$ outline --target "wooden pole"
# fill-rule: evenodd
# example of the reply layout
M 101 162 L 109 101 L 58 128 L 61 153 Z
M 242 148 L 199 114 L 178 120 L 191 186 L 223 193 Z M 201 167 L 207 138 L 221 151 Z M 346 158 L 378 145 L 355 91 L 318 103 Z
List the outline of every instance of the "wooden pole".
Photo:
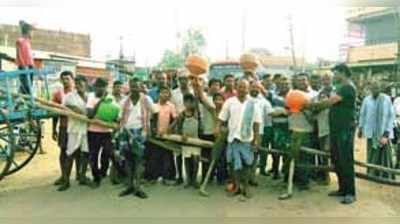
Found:
M 117 129 L 119 126 L 115 123 L 109 123 L 96 119 L 90 119 L 84 115 L 80 114 L 77 113 L 70 110 L 66 110 L 49 106 L 43 105 L 38 103 L 38 104 L 35 105 L 40 108 L 57 114 L 62 115 L 69 117 L 85 122 L 101 126 L 108 128 Z
M 196 138 L 192 138 L 190 137 L 186 138 L 186 141 L 184 141 L 181 135 L 169 134 L 170 135 L 165 135 L 158 137 L 161 139 L 175 142 L 185 144 L 183 145 L 188 145 L 197 146 L 203 148 L 212 148 L 214 145 L 214 143 L 210 141 L 207 141 Z
M 105 122 L 97 119 L 90 119 L 86 116 L 75 112 L 68 108 L 63 105 L 53 102 L 34 97 L 35 102 L 36 102 L 35 106 L 53 113 L 70 117 L 77 119 L 81 121 L 101 126 L 108 128 L 116 129 L 119 127 L 118 124 Z M 29 95 L 17 93 L 13 93 L 12 95 L 16 97 L 20 97 L 26 100 L 30 100 L 31 99 Z M 0 92 L 4 94 L 5 90 L 0 90 Z
M 179 135 L 166 135 L 159 138 L 163 139 L 168 140 L 176 142 L 183 144 L 185 144 L 197 146 L 204 148 L 212 148 L 214 144 L 210 141 L 207 141 L 195 138 L 188 138 L 187 141 L 183 141 L 181 136 Z M 373 164 L 371 164 L 355 160 L 354 164 L 361 167 L 368 168 L 393 174 L 400 175 L 400 170 L 385 167 Z M 326 157 L 330 158 L 331 157 L 330 153 L 311 148 L 307 147 L 301 147 L 301 151 L 303 152 Z M 263 151 L 274 154 L 286 155 L 289 153 L 287 152 L 283 152 L 279 150 L 273 149 L 269 149 L 261 147 L 257 147 L 258 150 Z

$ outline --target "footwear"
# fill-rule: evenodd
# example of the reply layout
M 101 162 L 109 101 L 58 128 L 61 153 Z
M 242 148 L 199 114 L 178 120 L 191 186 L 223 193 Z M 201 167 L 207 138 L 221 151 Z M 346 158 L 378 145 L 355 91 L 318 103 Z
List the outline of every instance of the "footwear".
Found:
M 269 176 L 271 175 L 264 170 L 261 170 L 260 173 L 262 176 Z
M 140 190 L 136 191 L 134 195 L 139 198 L 143 199 L 147 199 L 148 197 L 148 196 L 144 191 Z
M 119 194 L 119 197 L 123 197 L 131 194 L 134 192 L 133 188 L 128 188 L 126 189 Z
M 174 184 L 173 180 L 162 180 L 162 184 L 166 186 L 173 186 Z
M 251 199 L 253 196 L 248 189 L 247 191 L 243 192 L 243 194 L 247 199 Z
M 79 185 L 86 186 L 90 186 L 92 182 L 91 181 L 89 178 L 85 177 L 81 177 L 79 180 Z
M 247 200 L 247 198 L 242 194 L 240 194 L 238 200 L 241 202 L 246 202 Z
M 280 179 L 280 175 L 276 173 L 275 173 L 272 178 L 274 180 L 276 180 Z
M 286 200 L 292 198 L 292 194 L 285 193 L 281 195 L 277 198 L 280 200 Z
M 55 186 L 62 185 L 64 183 L 63 178 L 64 177 L 59 177 L 54 183 Z
M 249 180 L 249 185 L 254 187 L 258 187 L 258 182 L 253 180 L 252 180 L 250 182 Z
M 99 188 L 101 184 L 101 181 L 100 180 L 97 180 L 93 181 L 93 183 L 91 185 L 92 188 L 95 189 Z
M 228 194 L 228 197 L 235 197 L 241 195 L 241 190 L 239 189 L 233 192 Z
M 339 191 L 333 191 L 329 193 L 328 196 L 333 197 L 340 197 L 345 196 L 343 192 Z
M 346 205 L 354 203 L 356 200 L 355 196 L 351 195 L 346 195 L 341 202 L 342 204 L 346 204 Z
M 65 191 L 70 188 L 70 184 L 69 183 L 65 183 L 63 184 L 56 190 L 60 192 Z
M 184 182 L 182 178 L 178 178 L 175 183 L 174 185 L 177 186 L 182 185 Z
M 195 188 L 195 189 L 199 189 L 200 187 L 199 183 L 197 181 L 193 181 L 195 182 L 192 182 L 191 186 Z

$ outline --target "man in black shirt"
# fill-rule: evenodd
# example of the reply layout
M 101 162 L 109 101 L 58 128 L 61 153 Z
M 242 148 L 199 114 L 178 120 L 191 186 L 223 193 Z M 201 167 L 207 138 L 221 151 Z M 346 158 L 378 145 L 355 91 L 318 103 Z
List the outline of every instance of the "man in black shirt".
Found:
M 350 204 L 356 201 L 355 184 L 354 159 L 354 140 L 355 124 L 356 102 L 356 89 L 350 78 L 351 72 L 346 64 L 338 64 L 331 70 L 334 72 L 337 83 L 336 89 L 336 93 L 328 99 L 314 104 L 313 106 L 325 108 L 330 108 L 330 114 L 329 121 L 330 125 L 332 162 L 335 168 L 338 179 L 339 188 L 338 191 L 332 192 L 328 196 L 336 196 L 343 197 L 342 204 Z

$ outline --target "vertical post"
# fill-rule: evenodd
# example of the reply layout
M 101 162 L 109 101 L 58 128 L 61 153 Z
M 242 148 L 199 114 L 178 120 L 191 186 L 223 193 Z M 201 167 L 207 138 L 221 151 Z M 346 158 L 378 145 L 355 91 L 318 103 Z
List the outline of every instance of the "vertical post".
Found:
M 288 17 L 289 23 L 289 30 L 290 36 L 291 52 L 292 56 L 293 70 L 296 71 L 297 69 L 296 57 L 295 52 L 295 47 L 294 38 L 293 29 L 292 16 L 290 13 Z

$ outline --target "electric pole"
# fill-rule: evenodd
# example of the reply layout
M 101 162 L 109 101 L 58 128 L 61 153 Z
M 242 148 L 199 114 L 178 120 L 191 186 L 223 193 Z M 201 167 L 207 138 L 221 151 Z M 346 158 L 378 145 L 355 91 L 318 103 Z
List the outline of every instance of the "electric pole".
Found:
M 291 52 L 292 56 L 293 70 L 296 71 L 297 69 L 296 57 L 295 50 L 294 36 L 293 31 L 293 25 L 292 16 L 290 13 L 288 17 L 289 27 L 290 40 Z
M 118 80 L 121 80 L 122 79 L 123 69 L 123 57 L 124 59 L 123 50 L 123 38 L 121 35 L 119 39 L 120 43 L 119 59 L 118 62 L 118 69 L 119 75 Z

